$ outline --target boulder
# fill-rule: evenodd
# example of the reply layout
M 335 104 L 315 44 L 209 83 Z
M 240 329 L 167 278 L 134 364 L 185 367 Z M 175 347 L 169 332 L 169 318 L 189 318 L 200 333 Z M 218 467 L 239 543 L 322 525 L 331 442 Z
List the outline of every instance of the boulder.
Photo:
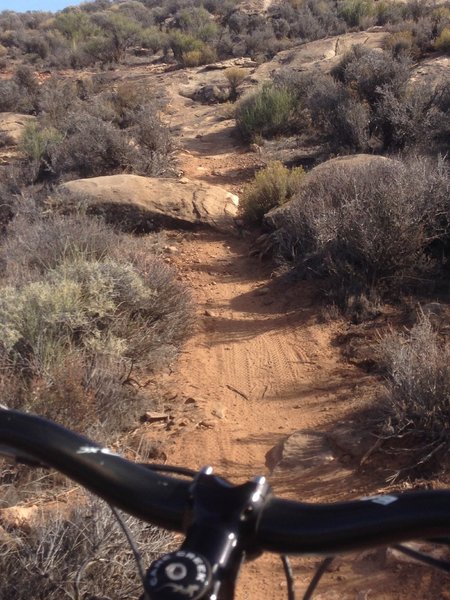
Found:
M 60 190 L 69 192 L 71 197 L 82 202 L 91 214 L 100 214 L 108 220 L 120 226 L 124 230 L 142 232 L 154 230 L 160 227 L 190 229 L 199 225 L 207 226 L 220 231 L 229 231 L 234 229 L 234 219 L 237 215 L 238 197 L 223 188 L 202 183 L 194 183 L 187 179 L 177 180 L 158 178 L 149 178 L 137 175 L 121 174 L 66 182 L 60 186 Z
M 0 136 L 7 140 L 8 145 L 17 145 L 20 140 L 21 135 L 26 125 L 31 122 L 36 120 L 35 116 L 16 113 L 5 112 L 0 114 Z
M 434 88 L 441 83 L 447 80 L 450 68 L 450 56 L 437 56 L 423 60 L 417 64 L 413 70 L 410 80 L 410 85 L 424 85 L 428 87 Z
M 195 101 L 200 102 L 204 104 L 213 104 L 222 103 L 228 101 L 230 95 L 230 91 L 228 86 L 210 85 L 204 85 L 198 89 L 192 94 L 191 98 Z

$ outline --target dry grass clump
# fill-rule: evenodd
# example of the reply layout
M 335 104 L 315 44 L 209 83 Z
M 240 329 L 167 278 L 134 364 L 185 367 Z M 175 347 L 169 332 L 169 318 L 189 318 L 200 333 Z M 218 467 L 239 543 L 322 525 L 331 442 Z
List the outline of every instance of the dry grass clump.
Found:
M 10 530 L 10 542 L 0 543 L 0 566 L 2 577 L 0 597 L 4 599 L 29 600 L 31 589 L 34 598 L 44 598 L 48 600 L 60 600 L 64 598 L 107 598 L 111 600 L 119 600 L 123 598 L 138 598 L 142 592 L 142 586 L 131 550 L 109 507 L 98 499 L 86 498 L 69 516 L 55 515 L 41 523 L 32 524 L 28 531 Z M 162 553 L 170 551 L 173 536 L 150 525 L 129 517 L 123 517 L 141 554 L 145 568 Z
M 381 437 L 392 441 L 401 440 L 401 448 L 396 443 L 396 452 L 406 454 L 406 467 L 397 476 L 432 468 L 439 466 L 439 461 L 448 451 L 450 439 L 450 344 L 433 329 L 429 318 L 422 313 L 417 324 L 405 333 L 392 332 L 379 342 L 379 359 L 385 370 L 385 381 L 384 392 L 378 397 L 378 406 L 383 416 L 380 426 Z
M 192 308 L 190 296 L 169 267 L 153 254 L 144 257 L 137 242 L 130 242 L 127 236 L 113 232 L 105 224 L 85 217 L 54 216 L 46 218 L 34 214 L 34 218 L 19 216 L 12 224 L 7 238 L 0 252 L 4 265 L 5 281 L 1 291 L 0 310 L 1 347 L 0 374 L 2 388 L 9 391 L 8 404 L 44 414 L 69 426 L 75 426 L 86 431 L 95 431 L 101 424 L 103 431 L 119 429 L 135 417 L 141 405 L 138 401 L 133 411 L 133 400 L 143 399 L 130 383 L 139 380 L 139 372 L 157 370 L 175 355 L 178 346 L 189 332 L 192 321 Z

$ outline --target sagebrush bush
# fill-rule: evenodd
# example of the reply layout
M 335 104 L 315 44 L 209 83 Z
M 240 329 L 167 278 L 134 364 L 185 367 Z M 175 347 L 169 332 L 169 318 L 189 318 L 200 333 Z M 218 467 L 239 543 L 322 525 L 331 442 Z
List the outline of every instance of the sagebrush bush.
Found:
M 355 45 L 342 59 L 338 66 L 333 69 L 332 74 L 346 85 L 357 91 L 359 97 L 373 105 L 379 97 L 380 90 L 388 86 L 397 96 L 403 95 L 410 73 L 410 62 L 407 56 L 401 55 L 397 58 L 392 57 L 389 53 L 369 49 L 362 45 Z
M 49 600 L 60 600 L 64 597 L 71 598 L 109 598 L 113 600 L 124 598 L 137 598 L 142 591 L 142 585 L 133 555 L 129 550 L 126 540 L 109 507 L 98 499 L 90 497 L 77 498 L 78 506 L 65 514 L 52 514 L 51 518 L 43 516 L 29 527 L 9 530 L 10 541 L 3 542 L 0 547 L 0 567 L 3 575 L 1 597 L 19 600 L 29 600 L 31 589 L 34 597 Z M 170 551 L 173 541 L 172 535 L 153 526 L 124 515 L 124 519 L 146 566 L 162 554 Z
M 289 130 L 290 121 L 294 108 L 294 96 L 288 89 L 275 86 L 274 84 L 264 84 L 262 88 L 251 95 L 241 100 L 237 105 L 235 115 L 237 128 L 239 133 L 244 139 L 249 141 L 258 137 L 268 137 L 283 133 Z
M 149 244 L 131 243 L 128 237 L 114 232 L 103 223 L 80 216 L 52 216 L 45 219 L 36 214 L 31 217 L 19 215 L 12 224 L 0 254 L 4 268 L 5 282 L 1 290 L 0 313 L 2 375 L 17 392 L 9 401 L 15 407 L 33 410 L 68 425 L 92 431 L 102 425 L 104 432 L 120 428 L 123 422 L 135 416 L 132 406 L 137 394 L 124 383 L 130 370 L 156 370 L 174 356 L 179 345 L 189 332 L 192 322 L 192 307 L 189 294 L 175 278 L 174 272 L 157 257 Z
M 253 181 L 245 186 L 241 199 L 240 208 L 243 217 L 247 222 L 255 224 L 260 224 L 265 214 L 274 207 L 281 205 L 291 198 L 298 190 L 304 175 L 304 171 L 301 167 L 290 170 L 280 162 L 273 162 L 257 173 Z
M 405 333 L 392 332 L 380 340 L 378 351 L 379 361 L 384 369 L 385 377 L 384 392 L 376 400 L 383 417 L 379 427 L 383 437 L 402 440 L 402 447 L 407 454 L 406 474 L 410 475 L 419 466 L 423 468 L 439 466 L 439 461 L 448 451 L 450 440 L 450 344 L 434 330 L 429 318 L 422 314 L 417 324 Z
M 436 270 L 439 266 L 428 252 L 432 243 L 446 243 L 445 218 L 448 210 L 449 170 L 442 162 L 436 163 L 419 158 L 407 161 L 395 160 L 357 163 L 352 167 L 337 163 L 326 170 L 326 176 L 317 175 L 306 182 L 281 215 L 280 228 L 286 255 L 295 256 L 299 267 L 327 279 L 330 294 L 344 304 L 349 295 L 365 293 L 368 297 L 373 293 L 387 297 L 407 289 L 431 289 L 438 276 Z

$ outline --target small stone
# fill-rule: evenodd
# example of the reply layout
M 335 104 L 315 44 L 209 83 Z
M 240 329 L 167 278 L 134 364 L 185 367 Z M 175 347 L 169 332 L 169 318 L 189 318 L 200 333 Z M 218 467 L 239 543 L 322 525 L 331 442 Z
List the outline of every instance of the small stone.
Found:
M 212 410 L 212 415 L 220 419 L 223 419 L 225 416 L 225 410 L 222 408 L 220 407 Z
M 164 413 L 152 412 L 146 412 L 145 414 L 141 416 L 140 421 L 144 423 L 148 423 L 165 422 L 169 421 L 169 415 L 168 415 Z
M 166 246 L 164 249 L 165 252 L 169 254 L 174 254 L 178 253 L 178 248 L 175 246 Z
M 270 293 L 270 289 L 267 287 L 260 287 L 262 288 L 258 288 L 255 293 L 259 296 L 268 295 L 266 294 Z
M 208 428 L 206 429 L 211 429 L 215 427 L 215 423 L 211 421 L 206 420 L 202 420 L 204 421 L 199 422 L 197 427 Z
M 214 314 L 209 310 L 205 310 L 204 313 L 205 316 L 210 317 L 214 317 Z

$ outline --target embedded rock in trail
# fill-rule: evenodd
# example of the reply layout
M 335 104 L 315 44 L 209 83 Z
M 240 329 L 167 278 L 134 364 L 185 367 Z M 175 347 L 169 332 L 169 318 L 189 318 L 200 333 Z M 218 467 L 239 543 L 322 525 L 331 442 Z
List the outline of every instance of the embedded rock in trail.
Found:
M 272 230 L 277 230 L 282 228 L 288 226 L 291 219 L 292 212 L 295 208 L 296 203 L 303 191 L 310 190 L 317 186 L 318 190 L 331 184 L 333 179 L 337 180 L 350 177 L 363 166 L 375 166 L 392 162 L 392 159 L 377 155 L 359 154 L 335 158 L 322 163 L 310 171 L 303 180 L 301 188 L 298 194 L 291 200 L 281 206 L 271 210 L 265 216 L 264 221 L 266 226 Z
M 290 69 L 301 72 L 315 70 L 327 73 L 335 66 L 346 52 L 355 44 L 362 44 L 372 49 L 382 48 L 384 40 L 388 34 L 384 31 L 367 31 L 363 32 L 355 32 L 302 44 L 296 47 L 278 53 L 272 60 L 261 65 L 257 68 L 252 76 L 252 80 L 258 83 L 266 81 L 282 69 Z
M 5 112 L 0 114 L 0 136 L 7 139 L 7 145 L 17 145 L 19 142 L 23 131 L 28 123 L 36 120 L 35 116 L 16 113 Z
M 135 175 L 123 174 L 70 181 L 61 185 L 61 189 L 68 191 L 71 195 L 86 204 L 90 214 L 100 214 L 125 230 L 143 232 L 163 227 L 174 228 L 191 228 L 198 225 L 204 225 L 220 231 L 231 231 L 234 227 L 234 219 L 237 213 L 238 197 L 223 188 L 202 183 L 195 183 L 186 179 L 176 180 L 157 178 L 149 178 Z
M 269 451 L 266 455 L 266 466 L 274 473 L 278 473 L 285 470 L 290 470 L 298 468 L 305 469 L 312 469 L 322 467 L 334 461 L 335 457 L 327 440 L 326 435 L 320 432 L 305 430 L 299 430 L 285 438 Z

